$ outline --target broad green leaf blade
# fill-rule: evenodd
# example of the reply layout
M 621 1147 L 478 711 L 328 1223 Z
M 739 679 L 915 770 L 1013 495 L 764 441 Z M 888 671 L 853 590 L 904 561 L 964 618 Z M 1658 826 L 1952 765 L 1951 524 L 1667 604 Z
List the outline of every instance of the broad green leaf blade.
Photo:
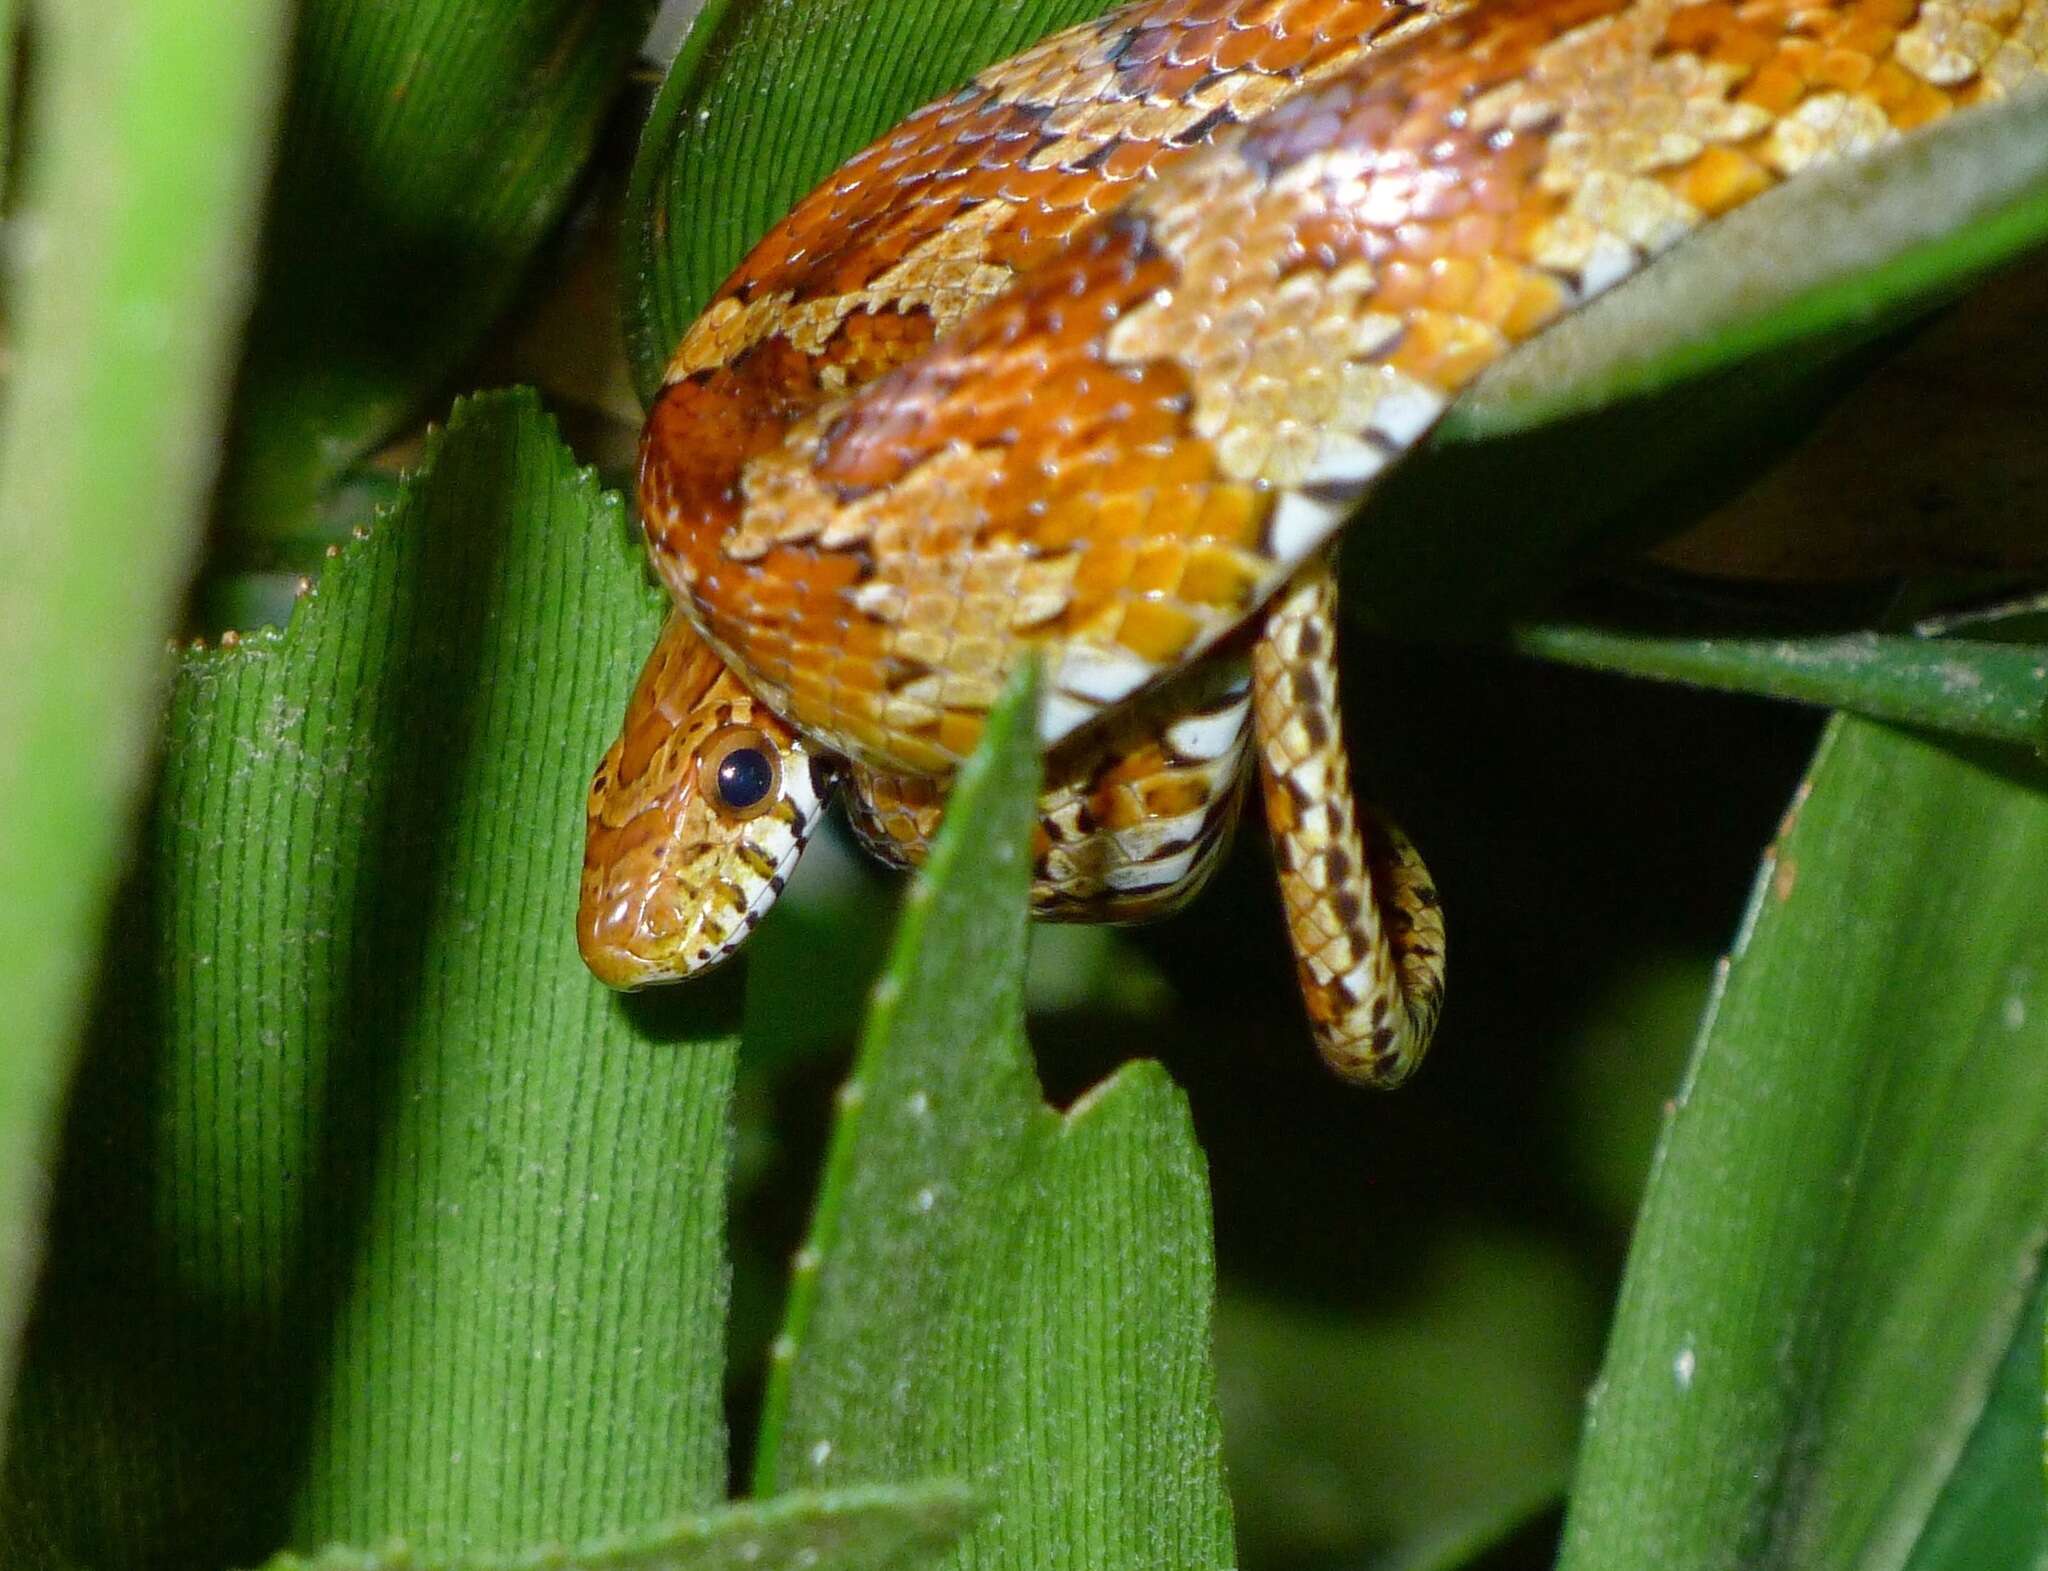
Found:
M 2048 1312 L 2048 1274 L 2042 1275 L 2027 1311 L 2022 1315 L 1979 1424 L 1946 1487 L 1909 1562 L 1909 1571 L 1972 1571 L 1995 1567 L 2023 1571 L 2048 1571 L 2048 1492 L 2042 1474 L 2044 1361 L 2043 1356 L 2044 1312 Z
M 263 1571 L 893 1571 L 926 1563 L 950 1547 L 976 1516 L 974 1496 L 961 1484 L 943 1480 L 905 1486 L 792 1495 L 769 1501 L 736 1504 L 656 1529 L 611 1537 L 585 1546 L 540 1549 L 492 1560 L 422 1558 L 404 1546 L 379 1552 L 335 1547 L 310 1556 L 285 1554 L 270 1561 Z
M 1573 665 L 1844 709 L 1877 719 L 2032 747 L 2048 725 L 2048 647 L 1862 633 L 1826 638 L 1668 638 L 1575 622 L 1522 626 L 1511 640 L 1518 651 Z
M 643 134 L 626 205 L 622 302 L 628 351 L 642 399 L 652 399 L 668 357 L 690 321 L 754 243 L 833 168 L 919 106 L 962 85 L 977 71 L 1052 32 L 1107 9 L 1109 0 L 879 0 L 710 0 L 673 64 Z
M 41 1176 L 84 1009 L 84 997 L 155 729 L 164 646 L 186 586 L 224 408 L 226 374 L 240 317 L 287 17 L 278 0 L 120 0 L 110 7 L 39 6 L 25 188 L 13 220 L 6 421 L 0 440 L 0 789 L 0 989 L 10 1025 L 0 1057 L 0 1402 L 12 1384 L 17 1338 L 35 1273 L 43 1200 Z M 0 5 L 0 39 L 12 43 L 13 7 Z
M 1024 1567 L 1222 1567 L 1233 1560 L 1208 1349 L 1212 1286 L 1206 1181 L 1180 1096 L 1156 1065 L 1131 1065 L 1061 1116 L 1042 1105 L 1021 1024 L 1028 844 L 1037 779 L 1029 690 L 1013 692 L 955 789 L 944 832 L 914 890 L 841 1103 L 818 1212 L 797 1269 L 764 1417 L 756 1480 L 763 1493 L 944 1471 L 984 1487 L 992 1510 L 951 1563 Z
M 428 0 L 397 6 L 374 0 L 311 0 L 301 8 L 291 71 L 291 99 L 269 220 L 261 284 L 238 396 L 224 507 L 231 526 L 260 540 L 305 530 L 322 491 L 354 460 L 396 434 L 475 346 L 509 300 L 537 243 L 559 216 L 648 23 L 653 0 Z
M 1747 923 L 1667 1129 L 1640 1218 L 1605 1369 L 1592 1404 L 1567 1529 L 1564 1571 L 1757 1565 L 1887 1571 L 1906 1564 L 1974 1428 L 2034 1283 L 2048 1213 L 2039 1160 L 2048 1139 L 2048 910 L 2037 897 L 2048 862 L 2048 799 L 2042 770 L 1999 751 L 1973 751 L 1854 720 L 1836 721 L 1782 839 L 1766 862 Z
M 194 1563 L 249 1563 L 287 1543 L 408 1541 L 428 1555 L 471 1555 L 587 1536 L 711 1505 L 725 1492 L 721 1389 L 733 988 L 697 989 L 648 1009 L 609 994 L 583 972 L 573 941 L 585 789 L 661 614 L 613 499 L 577 468 L 528 394 L 463 403 L 395 511 L 331 566 L 288 630 L 183 659 L 146 867 L 117 940 L 122 960 L 78 1100 L 52 1293 L 37 1326 L 23 1412 L 30 1431 L 0 1522 L 44 1521 L 46 1537 L 100 1571 L 159 1562 L 166 1543 Z

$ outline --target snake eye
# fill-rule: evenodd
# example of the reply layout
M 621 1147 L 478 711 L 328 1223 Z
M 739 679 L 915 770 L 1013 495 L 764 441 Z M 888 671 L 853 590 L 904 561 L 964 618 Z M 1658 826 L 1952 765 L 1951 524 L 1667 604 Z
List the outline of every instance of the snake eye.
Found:
M 781 775 L 780 751 L 766 735 L 752 726 L 738 725 L 723 728 L 708 741 L 699 754 L 698 775 L 700 790 L 721 815 L 732 821 L 744 821 L 768 810 L 776 801 Z

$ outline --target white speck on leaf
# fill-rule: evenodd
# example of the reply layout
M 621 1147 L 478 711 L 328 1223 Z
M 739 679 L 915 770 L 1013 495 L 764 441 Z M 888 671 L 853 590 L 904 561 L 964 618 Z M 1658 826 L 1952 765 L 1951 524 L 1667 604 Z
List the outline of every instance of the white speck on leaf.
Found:
M 833 1450 L 832 1443 L 827 1439 L 820 1439 L 812 1447 L 809 1453 L 810 1464 L 815 1468 L 822 1468 L 829 1459 Z
M 1673 1377 L 1680 1392 L 1689 1391 L 1696 1373 L 1697 1363 L 1696 1352 L 1689 1344 L 1680 1349 L 1673 1361 Z

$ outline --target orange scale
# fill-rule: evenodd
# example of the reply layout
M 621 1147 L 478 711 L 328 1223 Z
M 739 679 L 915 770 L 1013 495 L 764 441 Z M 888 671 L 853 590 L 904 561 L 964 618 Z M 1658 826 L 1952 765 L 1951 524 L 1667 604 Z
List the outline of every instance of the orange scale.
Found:
M 1449 254 L 1439 256 L 1431 268 L 1431 280 L 1425 303 L 1432 309 L 1446 311 L 1464 311 L 1478 291 L 1482 271 L 1480 262 L 1474 258 Z
M 1712 52 L 1735 25 L 1734 11 L 1726 4 L 1696 4 L 1675 10 L 1667 21 L 1662 43 L 1670 51 L 1704 55 Z
M 1136 789 L 1141 802 L 1139 820 L 1179 817 L 1199 812 L 1209 801 L 1211 793 L 1203 779 L 1174 775 L 1156 779 Z M 1145 763 L 1152 767 L 1153 761 L 1146 758 Z
M 1424 312 L 1413 315 L 1403 336 L 1387 363 L 1435 386 L 1448 389 L 1460 388 L 1498 358 L 1505 346 L 1495 331 L 1459 315 Z
M 1887 20 L 1853 12 L 1843 18 L 1842 23 L 1830 38 L 1832 47 L 1853 51 L 1870 57 L 1874 63 L 1884 58 L 1893 47 L 1900 30 L 1899 26 Z
M 956 759 L 962 759 L 971 754 L 979 743 L 985 722 L 981 716 L 956 710 L 946 710 L 941 713 L 937 725 L 935 737 L 936 746 Z
M 1145 502 L 1151 532 L 1158 537 L 1198 539 L 1205 500 L 1205 488 L 1174 484 L 1162 486 L 1155 484 L 1148 491 Z
M 846 623 L 836 640 L 837 647 L 849 658 L 873 660 L 880 658 L 886 649 L 890 634 L 886 625 L 866 618 L 856 618 Z
M 833 695 L 834 706 L 850 712 L 854 706 L 846 701 L 852 696 L 880 694 L 886 690 L 885 657 L 865 658 L 840 651 L 828 662 L 801 665 L 800 671 L 825 674 Z M 800 674 L 792 686 L 792 691 L 815 691 L 824 685 L 815 674 L 807 678 Z
M 1981 92 L 1983 83 L 1981 77 L 1971 84 L 1968 93 L 1955 98 L 1926 82 L 1916 82 L 1914 90 L 1891 115 L 1892 124 L 1900 132 L 1907 132 L 1944 117 L 1953 111 L 1959 102 L 1972 102 Z
M 1189 648 L 1200 631 L 1200 625 L 1192 615 L 1176 606 L 1153 600 L 1131 602 L 1125 609 L 1116 637 L 1122 646 L 1142 659 L 1162 668 L 1177 662 Z
M 1240 483 L 1220 483 L 1204 488 L 1201 494 L 1201 515 L 1193 537 L 1236 546 L 1249 552 L 1259 552 L 1266 521 L 1273 505 L 1271 494 Z
M 1087 533 L 1097 540 L 1142 540 L 1155 531 L 1150 518 L 1149 498 L 1136 492 L 1118 490 L 1099 498 L 1092 509 L 1092 517 Z
M 1134 545 L 1122 539 L 1089 539 L 1080 557 L 1073 580 L 1073 600 L 1075 604 L 1099 607 L 1119 594 L 1129 579 L 1134 567 L 1137 553 Z
M 1279 29 L 1247 27 L 1224 41 L 1213 59 L 1217 69 L 1232 70 L 1254 65 L 1263 74 L 1280 74 L 1295 70 L 1310 57 L 1315 41 L 1311 31 L 1297 26 L 1291 18 L 1289 26 Z
M 1375 308 L 1392 312 L 1404 312 L 1419 308 L 1427 299 L 1430 287 L 1429 267 L 1415 260 L 1403 257 L 1388 261 L 1378 272 L 1374 301 Z
M 1465 305 L 1466 312 L 1478 320 L 1488 322 L 1505 331 L 1519 304 L 1526 274 L 1522 268 L 1496 254 L 1488 254 L 1478 265 L 1471 293 Z
M 1237 551 L 1213 547 L 1201 547 L 1190 552 L 1179 582 L 1178 593 L 1185 601 L 1217 607 L 1227 612 L 1238 612 L 1247 608 L 1262 576 L 1256 563 Z
M 1760 107 L 1773 116 L 1787 115 L 1806 96 L 1806 83 L 1799 73 L 1787 67 L 1774 57 L 1770 63 L 1763 65 L 1737 95 L 1738 101 Z
M 1140 546 L 1126 585 L 1127 592 L 1136 595 L 1150 596 L 1174 594 L 1178 589 L 1186 563 L 1187 549 L 1183 541 L 1159 540 Z
M 1891 118 L 1895 118 L 1900 107 L 1910 99 L 1921 84 L 1920 80 L 1889 58 L 1878 63 L 1864 86 L 1864 94 Z
M 1773 183 L 1769 172 L 1751 156 L 1735 147 L 1717 146 L 1708 148 L 1689 165 L 1675 173 L 1674 188 L 1677 194 L 1709 217 L 1716 216 L 1762 192 Z

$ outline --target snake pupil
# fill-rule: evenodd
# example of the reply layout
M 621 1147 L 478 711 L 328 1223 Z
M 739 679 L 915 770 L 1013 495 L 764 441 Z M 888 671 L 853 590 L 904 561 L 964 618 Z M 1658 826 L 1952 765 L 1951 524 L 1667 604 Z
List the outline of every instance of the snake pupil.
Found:
M 720 797 L 728 807 L 736 811 L 754 806 L 764 798 L 773 786 L 774 772 L 772 764 L 761 750 L 749 747 L 737 747 L 728 752 L 718 765 L 716 779 Z

